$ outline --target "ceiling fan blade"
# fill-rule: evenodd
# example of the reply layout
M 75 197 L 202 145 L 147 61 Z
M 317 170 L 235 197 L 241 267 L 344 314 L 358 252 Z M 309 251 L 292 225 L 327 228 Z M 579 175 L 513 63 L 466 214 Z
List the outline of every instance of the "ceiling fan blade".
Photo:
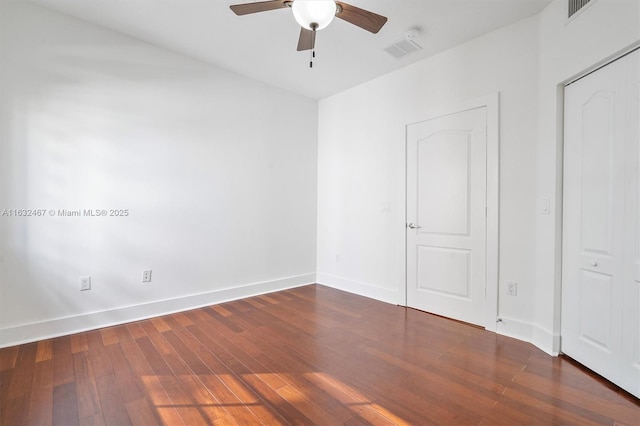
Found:
M 269 1 L 265 1 L 231 5 L 230 8 L 236 15 L 243 15 L 272 10 L 288 7 L 288 3 L 291 1 L 279 0 L 271 0 Z
M 299 51 L 310 50 L 314 48 L 315 42 L 315 32 L 301 27 L 301 30 L 298 43 L 297 50 Z
M 375 34 L 384 26 L 387 21 L 386 17 L 374 13 L 348 4 L 338 1 L 337 0 L 338 10 L 337 17 Z

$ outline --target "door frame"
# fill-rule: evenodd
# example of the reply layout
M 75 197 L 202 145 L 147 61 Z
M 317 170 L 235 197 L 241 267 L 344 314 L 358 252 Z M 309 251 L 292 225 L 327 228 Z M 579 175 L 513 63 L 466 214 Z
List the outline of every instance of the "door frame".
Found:
M 485 307 L 484 324 L 485 330 L 497 332 L 498 304 L 499 270 L 499 168 L 500 161 L 499 142 L 499 91 L 491 94 L 448 107 L 435 109 L 424 114 L 425 119 L 405 124 L 405 147 L 404 182 L 405 192 L 404 221 L 402 227 L 404 246 L 404 263 L 402 285 L 399 304 L 407 307 L 407 247 L 406 228 L 408 207 L 407 202 L 407 190 L 408 132 L 408 126 L 422 122 L 478 108 L 486 108 L 487 143 L 486 168 L 486 262 Z

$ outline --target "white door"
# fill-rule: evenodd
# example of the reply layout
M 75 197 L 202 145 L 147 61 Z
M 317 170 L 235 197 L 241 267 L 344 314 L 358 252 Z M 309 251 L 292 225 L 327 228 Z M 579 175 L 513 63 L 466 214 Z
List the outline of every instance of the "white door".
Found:
M 470 323 L 484 326 L 485 316 L 486 228 L 486 172 L 487 166 L 486 107 L 481 107 L 410 125 L 407 131 L 407 306 Z
M 635 52 L 565 87 L 564 192 L 562 310 L 562 351 L 635 395 L 640 396 L 640 253 L 638 154 L 638 103 L 639 53 Z
M 625 266 L 623 298 L 623 320 L 626 324 L 623 328 L 622 355 L 622 369 L 621 386 L 636 396 L 640 398 L 640 51 L 636 51 L 629 59 L 628 77 L 630 92 L 628 97 L 626 157 L 627 161 L 625 168 L 627 182 L 626 189 L 625 246 L 630 254 L 626 256 Z

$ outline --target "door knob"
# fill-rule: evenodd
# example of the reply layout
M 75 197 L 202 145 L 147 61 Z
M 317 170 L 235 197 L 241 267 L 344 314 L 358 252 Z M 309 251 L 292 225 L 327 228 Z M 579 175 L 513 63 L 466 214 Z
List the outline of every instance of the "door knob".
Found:
M 413 229 L 421 228 L 421 226 L 419 226 L 413 223 L 408 223 L 407 226 L 408 228 Z

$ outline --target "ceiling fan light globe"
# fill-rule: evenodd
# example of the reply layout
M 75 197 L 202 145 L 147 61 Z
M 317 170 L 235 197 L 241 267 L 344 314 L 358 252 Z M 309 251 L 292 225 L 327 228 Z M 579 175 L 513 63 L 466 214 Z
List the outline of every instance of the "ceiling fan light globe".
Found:
M 298 23 L 304 28 L 310 30 L 320 30 L 328 26 L 336 15 L 336 2 L 333 0 L 294 0 L 292 6 L 293 15 Z

